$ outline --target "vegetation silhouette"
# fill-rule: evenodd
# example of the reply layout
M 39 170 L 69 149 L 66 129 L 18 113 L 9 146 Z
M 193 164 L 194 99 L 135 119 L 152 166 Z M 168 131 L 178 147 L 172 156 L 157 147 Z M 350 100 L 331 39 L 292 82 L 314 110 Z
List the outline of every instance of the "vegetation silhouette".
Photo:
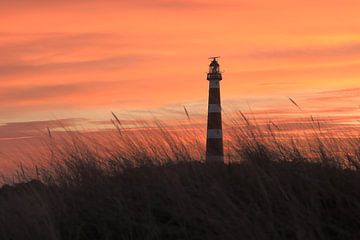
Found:
M 359 137 L 325 136 L 314 121 L 314 137 L 300 144 L 296 139 L 285 139 L 275 136 L 279 126 L 271 122 L 267 131 L 253 123 L 241 112 L 242 119 L 226 125 L 225 131 L 231 135 L 226 164 L 205 164 L 203 154 L 204 144 L 195 140 L 191 143 L 160 124 L 155 128 L 143 126 L 144 131 L 137 135 L 125 130 L 114 113 L 114 124 L 117 130 L 117 137 L 112 139 L 115 147 L 110 149 L 105 143 L 102 150 L 93 147 L 78 134 L 70 133 L 70 141 L 60 147 L 51 144 L 50 166 L 36 168 L 36 177 L 25 169 L 18 171 L 19 183 L 3 186 L 0 191 L 0 239 L 6 240 L 31 239 L 168 239 L 306 239 L 360 239 L 360 141 Z M 51 132 L 51 142 L 56 137 Z

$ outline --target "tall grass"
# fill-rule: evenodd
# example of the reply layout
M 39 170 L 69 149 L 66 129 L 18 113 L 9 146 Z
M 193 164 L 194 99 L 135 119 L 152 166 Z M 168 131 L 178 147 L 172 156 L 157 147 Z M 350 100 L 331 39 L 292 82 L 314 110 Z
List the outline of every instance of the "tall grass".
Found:
M 43 168 L 37 168 L 35 176 L 21 170 L 19 176 L 25 181 L 14 186 L 5 186 L 0 191 L 0 239 L 174 239 L 331 239 L 360 239 L 360 146 L 359 138 L 328 137 L 318 132 L 311 138 L 298 139 L 289 137 L 280 137 L 275 126 L 260 128 L 244 117 L 243 121 L 225 126 L 229 137 L 226 142 L 227 164 L 204 164 L 203 159 L 204 142 L 195 134 L 183 135 L 159 124 L 157 128 L 148 127 L 136 132 L 130 132 L 123 128 L 118 120 L 113 120 L 118 133 L 107 141 L 88 139 L 79 133 L 71 135 L 68 141 L 62 139 L 60 146 L 54 138 L 50 144 L 49 165 Z

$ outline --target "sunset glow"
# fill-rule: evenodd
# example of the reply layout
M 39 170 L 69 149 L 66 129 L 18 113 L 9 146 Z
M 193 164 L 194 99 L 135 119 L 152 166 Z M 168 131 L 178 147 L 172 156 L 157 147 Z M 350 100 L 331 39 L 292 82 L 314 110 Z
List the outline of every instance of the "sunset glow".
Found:
M 36 131 L 49 128 L 48 122 L 66 119 L 65 126 L 82 125 L 86 128 L 106 128 L 103 123 L 111 118 L 111 112 L 116 112 L 121 119 L 149 119 L 153 117 L 163 120 L 185 120 L 183 106 L 187 107 L 192 117 L 205 124 L 207 89 L 206 74 L 209 56 L 219 55 L 223 72 L 222 97 L 225 114 L 240 111 L 260 117 L 269 117 L 290 123 L 294 119 L 316 117 L 338 124 L 358 127 L 360 118 L 359 110 L 360 90 L 360 2 L 356 0 L 313 1 L 257 0 L 248 1 L 238 0 L 207 1 L 201 0 L 173 0 L 91 1 L 1 0 L 0 5 L 0 145 L 3 154 L 10 145 L 36 135 Z M 293 99 L 300 107 L 295 107 L 289 99 Z

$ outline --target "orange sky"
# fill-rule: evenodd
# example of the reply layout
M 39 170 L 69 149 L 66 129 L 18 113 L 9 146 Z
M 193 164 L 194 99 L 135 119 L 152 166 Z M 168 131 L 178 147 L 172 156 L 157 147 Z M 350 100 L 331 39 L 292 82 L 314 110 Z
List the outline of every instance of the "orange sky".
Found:
M 191 114 L 202 116 L 206 113 L 207 83 L 205 79 L 209 56 L 222 55 L 220 62 L 223 70 L 222 95 L 225 112 L 241 110 L 273 117 L 300 113 L 287 98 L 292 97 L 302 107 L 302 114 L 328 117 L 346 123 L 358 124 L 359 117 L 360 83 L 360 0 L 301 0 L 223 0 L 219 1 L 191 0 L 141 0 L 121 1 L 117 0 L 67 1 L 29 0 L 18 1 L 0 0 L 0 140 L 4 142 L 11 138 L 20 138 L 28 136 L 25 132 L 37 121 L 43 121 L 42 129 L 49 120 L 66 119 L 93 121 L 109 119 L 113 110 L 121 117 L 148 118 L 153 116 L 161 118 L 184 118 L 183 105 L 187 106 Z M 9 126 L 17 129 L 15 135 Z

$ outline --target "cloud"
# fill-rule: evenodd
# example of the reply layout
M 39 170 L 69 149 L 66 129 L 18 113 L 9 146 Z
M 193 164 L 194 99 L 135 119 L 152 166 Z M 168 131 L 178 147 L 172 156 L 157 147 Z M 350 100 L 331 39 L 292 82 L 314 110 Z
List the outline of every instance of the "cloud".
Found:
M 119 6 L 124 6 L 140 8 L 148 8 L 177 9 L 188 8 L 203 7 L 211 5 L 215 5 L 208 2 L 210 1 L 188 0 L 154 0 L 150 1 L 146 0 L 134 0 L 130 1 L 122 0 L 92 1 L 90 2 L 85 0 L 69 1 L 59 1 L 37 0 L 11 1 L 10 0 L 0 0 L 0 5 L 4 8 L 13 9 L 36 8 L 34 7 L 43 8 L 60 8 L 64 7 L 66 8 L 70 7 L 85 6 L 92 6 L 102 4 L 102 5 Z
M 317 101 L 321 102 L 330 101 L 338 101 L 351 100 L 358 101 L 360 100 L 360 87 L 356 88 L 351 88 L 334 90 L 328 91 L 324 91 L 314 94 L 315 96 L 310 97 L 306 100 L 308 101 Z
M 63 85 L 41 86 L 37 86 L 17 87 L 9 88 L 1 90 L 0 101 L 5 101 L 8 105 L 15 101 L 21 100 L 36 99 L 40 99 L 52 97 L 57 96 L 65 95 L 81 90 L 81 84 L 69 84 L 67 85 Z
M 17 75 L 57 70 L 69 70 L 89 68 L 120 67 L 128 66 L 144 60 L 145 55 L 139 54 L 121 53 L 117 51 L 126 44 L 121 36 L 108 33 L 95 33 L 38 33 L 28 34 L 6 33 L 0 34 L 0 40 L 6 38 L 12 38 L 8 41 L 0 42 L 0 74 L 4 77 L 11 75 Z M 116 50 L 111 52 L 108 49 Z
M 90 60 L 74 61 L 60 62 L 40 64 L 14 64 L 0 65 L 0 74 L 2 77 L 18 75 L 31 74 L 36 74 L 44 72 L 65 71 L 71 72 L 76 71 L 84 70 L 91 71 L 95 69 L 114 68 L 124 67 L 138 63 L 144 59 L 139 56 L 130 55 L 128 56 L 120 56 L 108 58 Z
M 0 101 L 6 102 L 6 104 L 10 104 L 10 103 L 22 100 L 34 100 L 52 98 L 61 96 L 65 96 L 71 94 L 77 94 L 80 92 L 96 91 L 94 90 L 106 86 L 118 84 L 119 83 L 114 83 L 102 81 L 96 81 L 92 82 L 88 81 L 89 82 L 81 83 L 66 84 L 56 85 L 52 85 L 30 86 L 23 86 L 7 88 L 0 89 Z
M 115 38 L 118 45 L 122 45 L 121 37 L 115 34 L 95 32 L 75 33 L 49 32 L 41 33 L 42 32 L 23 33 L 1 32 L 0 35 L 0 50 L 2 54 L 0 57 L 0 63 L 6 63 L 12 61 L 20 62 L 18 61 L 26 62 L 30 60 L 34 61 L 36 60 L 40 61 L 45 57 L 49 58 L 54 56 L 61 57 L 77 53 L 77 55 L 81 54 L 84 50 L 88 49 L 99 50 L 110 44 L 115 45 L 115 43 L 111 41 Z
M 140 7 L 152 7 L 169 9 L 190 8 L 199 7 L 203 7 L 209 5 L 208 2 L 201 1 L 187 0 L 155 0 L 151 1 L 143 0 L 134 0 L 132 1 L 124 1 L 123 5 L 124 4 Z
M 259 50 L 249 55 L 252 57 L 259 58 L 279 58 L 279 59 L 283 58 L 287 59 L 288 58 L 309 58 L 340 57 L 349 56 L 360 55 L 360 42 L 349 42 L 351 43 L 328 45 L 313 45 L 305 46 L 297 48 L 279 49 L 275 50 Z
M 0 125 L 0 139 L 13 139 L 17 138 L 21 139 L 41 136 L 41 133 L 49 128 L 62 128 L 64 129 L 68 127 L 72 127 L 82 122 L 86 122 L 86 119 L 78 118 L 68 118 L 70 119 L 48 120 L 40 121 L 18 122 L 13 122 L 7 123 Z
M 115 104 L 117 105 L 131 102 L 131 91 L 136 91 L 129 88 L 124 88 L 122 87 L 130 84 L 129 80 L 115 81 L 99 80 L 91 81 L 87 81 L 74 83 L 54 84 L 36 85 L 20 86 L 4 87 L 0 89 L 0 113 L 5 115 L 15 111 L 24 112 L 22 113 L 40 110 L 45 111 L 61 110 L 73 108 L 74 109 L 85 108 L 90 106 L 95 107 L 101 105 L 109 106 Z M 136 97 L 132 98 L 136 101 Z

